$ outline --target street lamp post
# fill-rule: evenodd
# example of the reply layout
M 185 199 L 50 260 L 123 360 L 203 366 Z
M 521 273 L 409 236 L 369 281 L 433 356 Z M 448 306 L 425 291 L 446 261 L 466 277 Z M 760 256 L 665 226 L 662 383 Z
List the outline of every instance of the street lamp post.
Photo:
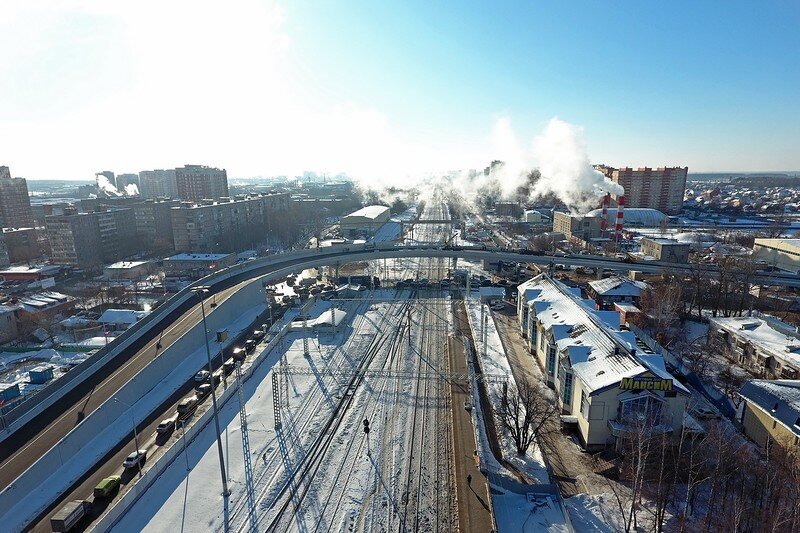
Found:
M 130 411 L 131 419 L 133 428 L 135 448 L 135 452 L 138 458 L 139 451 L 138 436 L 135 419 L 133 413 L 133 407 L 126 403 L 120 400 L 116 397 L 111 398 L 113 401 L 128 407 Z M 139 477 L 143 476 L 142 475 L 141 464 L 141 459 L 137 460 L 138 472 Z
M 213 368 L 209 343 L 208 340 L 208 331 L 206 323 L 206 315 L 204 309 L 204 296 L 209 290 L 209 286 L 200 286 L 192 288 L 192 291 L 199 295 L 201 303 L 201 308 L 204 340 L 207 356 L 208 371 L 212 376 L 211 378 L 212 388 L 211 394 L 218 452 L 223 492 L 225 531 L 228 531 L 229 525 L 229 503 L 228 499 L 230 494 L 227 483 L 227 479 L 221 438 L 221 434 L 215 390 L 213 385 Z

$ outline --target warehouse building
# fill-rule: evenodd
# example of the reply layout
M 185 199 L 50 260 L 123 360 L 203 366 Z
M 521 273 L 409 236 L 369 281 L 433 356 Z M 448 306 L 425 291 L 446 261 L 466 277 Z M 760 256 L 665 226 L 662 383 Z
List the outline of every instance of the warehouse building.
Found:
M 674 239 L 656 238 L 643 238 L 640 243 L 641 247 L 641 252 L 644 256 L 651 257 L 658 261 L 674 263 L 687 263 L 691 246 L 689 243 L 680 242 Z
M 800 239 L 760 238 L 754 239 L 753 254 L 754 259 L 764 261 L 771 266 L 791 272 L 800 273 Z
M 543 370 L 548 384 L 555 390 L 565 420 L 574 421 L 583 446 L 588 449 L 619 446 L 627 439 L 644 428 L 649 434 L 668 433 L 677 438 L 687 428 L 697 428 L 697 424 L 685 411 L 690 392 L 666 370 L 664 360 L 640 344 L 633 333 L 622 329 L 619 312 L 596 310 L 594 301 L 581 299 L 580 289 L 568 287 L 545 275 L 540 275 L 518 286 L 518 320 L 530 352 Z
M 800 445 L 800 380 L 752 380 L 745 383 L 740 392 L 740 396 L 744 401 L 742 412 L 741 421 L 745 435 L 764 448 L 768 448 L 772 443 L 788 448 Z
M 390 219 L 390 211 L 388 207 L 379 205 L 372 205 L 360 209 L 348 215 L 341 217 L 340 222 L 340 228 L 342 236 L 350 238 L 356 237 L 360 235 L 373 235 Z

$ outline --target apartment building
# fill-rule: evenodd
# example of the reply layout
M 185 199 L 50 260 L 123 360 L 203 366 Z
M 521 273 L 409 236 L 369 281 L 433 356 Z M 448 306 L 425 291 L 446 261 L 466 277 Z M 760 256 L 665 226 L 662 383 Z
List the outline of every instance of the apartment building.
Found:
M 119 209 L 105 209 L 92 213 L 97 217 L 102 246 L 102 256 L 105 263 L 118 261 L 137 252 L 136 226 L 134 212 L 132 208 L 123 208 Z
M 9 167 L 5 166 L 0 166 L 0 227 L 34 227 L 35 224 L 31 207 L 26 180 L 23 178 L 11 178 Z
M 174 245 L 171 208 L 180 206 L 180 202 L 176 200 L 154 200 L 150 199 L 130 206 L 134 213 L 137 243 L 140 250 L 169 251 L 174 250 Z
M 60 215 L 50 215 L 45 218 L 46 231 L 51 251 L 51 260 L 55 263 L 75 266 L 79 268 L 90 270 L 96 269 L 103 264 L 103 250 L 98 217 L 93 213 L 78 213 L 73 209 L 65 209 L 65 213 Z
M 745 383 L 740 392 L 740 397 L 744 400 L 740 419 L 745 434 L 763 448 L 768 448 L 774 443 L 788 449 L 796 448 L 800 443 L 800 380 L 752 380 Z
M 217 199 L 228 196 L 227 170 L 199 165 L 187 165 L 183 167 L 175 169 L 176 175 L 176 182 L 177 196 L 182 199 L 195 202 L 207 199 Z
M 181 252 L 211 252 L 239 250 L 255 241 L 262 241 L 275 220 L 288 210 L 289 193 L 277 193 L 248 196 L 241 195 L 234 198 L 223 198 L 218 201 L 207 200 L 197 204 L 184 203 L 171 209 L 173 239 L 175 250 Z
M 616 168 L 603 165 L 595 167 L 612 181 L 623 187 L 626 207 L 656 209 L 669 215 L 675 215 L 681 213 L 688 172 L 688 167 L 661 167 L 657 168 L 643 167 L 635 169 L 630 167 Z M 619 199 L 614 195 L 615 200 Z
M 156 169 L 158 170 L 141 171 L 139 174 L 139 182 L 140 196 L 145 199 L 166 198 L 178 198 L 178 194 L 176 173 L 176 169 Z
M 38 241 L 37 231 L 33 228 L 3 228 L 2 234 L 7 250 L 9 260 L 11 263 L 28 262 L 41 257 L 41 252 Z
M 695 428 L 697 423 L 684 417 L 690 392 L 666 370 L 663 358 L 649 350 L 631 332 L 621 328 L 620 315 L 617 311 L 595 310 L 595 301 L 582 299 L 579 288 L 571 288 L 545 275 L 540 275 L 518 286 L 518 321 L 529 351 L 543 370 L 547 383 L 554 389 L 563 414 L 574 419 L 584 448 L 593 449 L 614 445 L 618 447 L 627 439 L 643 430 L 650 434 L 666 433 L 678 438 L 685 429 Z

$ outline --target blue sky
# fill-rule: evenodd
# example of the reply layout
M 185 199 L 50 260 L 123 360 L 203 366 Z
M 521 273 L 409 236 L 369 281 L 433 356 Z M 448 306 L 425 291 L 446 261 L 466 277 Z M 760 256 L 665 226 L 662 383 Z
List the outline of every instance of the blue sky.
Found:
M 123 172 L 195 162 L 227 167 L 233 176 L 269 175 L 310 169 L 370 175 L 481 167 L 499 152 L 491 134 L 498 120 L 508 120 L 520 144 L 526 147 L 554 116 L 583 128 L 590 160 L 617 165 L 689 165 L 690 171 L 800 170 L 800 2 L 599 2 L 353 2 L 320 0 L 277 3 L 246 0 L 219 5 L 212 2 L 140 2 L 114 7 L 93 0 L 39 3 L 36 8 L 14 0 L 0 7 L 0 59 L 10 74 L 0 84 L 0 155 L 16 176 L 86 178 L 101 167 Z

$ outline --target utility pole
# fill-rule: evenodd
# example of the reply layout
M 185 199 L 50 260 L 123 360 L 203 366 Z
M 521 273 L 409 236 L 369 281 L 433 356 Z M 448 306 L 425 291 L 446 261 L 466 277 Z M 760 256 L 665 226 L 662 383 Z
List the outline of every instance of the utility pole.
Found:
M 236 373 L 237 391 L 239 406 L 240 422 L 242 437 L 243 454 L 245 470 L 245 474 L 246 492 L 248 508 L 248 514 L 250 522 L 250 532 L 257 533 L 257 525 L 255 511 L 255 504 L 253 480 L 253 470 L 251 458 L 247 420 L 246 407 L 243 389 L 241 367 L 241 361 L 237 361 L 235 369 Z
M 224 529 L 227 533 L 229 529 L 229 500 L 230 492 L 228 488 L 224 457 L 222 444 L 217 402 L 215 389 L 213 387 L 213 376 L 212 378 L 212 389 L 211 394 L 218 452 L 222 483 L 224 508 Z M 208 372 L 213 375 L 213 367 L 209 343 L 206 316 L 204 309 L 204 300 L 205 294 L 210 291 L 208 286 L 193 287 L 192 291 L 200 297 L 204 340 L 207 356 Z

